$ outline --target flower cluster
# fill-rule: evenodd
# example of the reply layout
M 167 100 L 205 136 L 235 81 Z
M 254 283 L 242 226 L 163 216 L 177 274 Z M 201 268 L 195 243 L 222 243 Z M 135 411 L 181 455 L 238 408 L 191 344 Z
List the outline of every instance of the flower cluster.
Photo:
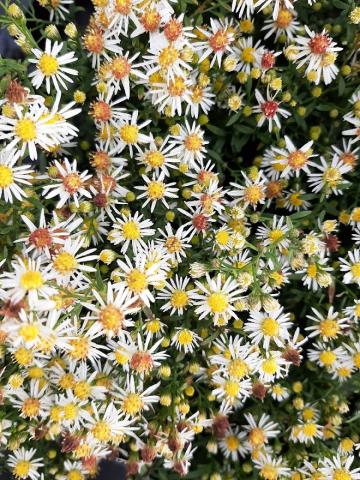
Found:
M 360 390 L 360 199 L 357 181 L 360 131 L 359 46 L 359 6 L 339 0 L 243 0 L 204 2 L 165 0 L 93 0 L 93 11 L 82 33 L 74 23 L 78 8 L 73 0 L 40 0 L 23 10 L 16 3 L 6 4 L 0 18 L 25 55 L 22 61 L 0 59 L 0 142 L 0 360 L 0 420 L 1 468 L 21 480 L 83 480 L 95 475 L 103 457 L 124 462 L 129 477 L 228 479 L 237 478 L 339 480 L 360 480 L 358 394 Z

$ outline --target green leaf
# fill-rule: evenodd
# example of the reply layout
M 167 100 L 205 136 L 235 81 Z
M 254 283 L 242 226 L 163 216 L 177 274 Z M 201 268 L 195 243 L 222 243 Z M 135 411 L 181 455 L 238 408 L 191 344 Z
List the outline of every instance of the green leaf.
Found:
M 312 214 L 312 211 L 310 210 L 306 210 L 308 211 L 300 211 L 293 214 L 289 217 L 292 221 L 296 220 L 301 219 L 308 216 Z
M 211 132 L 217 135 L 222 136 L 226 136 L 226 131 L 220 128 L 213 125 L 206 125 L 206 128 Z
M 226 124 L 226 126 L 230 126 L 234 124 L 239 119 L 241 115 L 241 112 L 239 112 L 237 113 L 231 117 L 230 118 L 229 120 Z

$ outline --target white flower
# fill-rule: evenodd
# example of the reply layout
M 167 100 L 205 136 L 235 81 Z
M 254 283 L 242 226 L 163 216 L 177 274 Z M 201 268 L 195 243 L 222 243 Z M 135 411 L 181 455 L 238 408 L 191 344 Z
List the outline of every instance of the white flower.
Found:
M 165 304 L 161 306 L 161 310 L 166 312 L 166 311 L 170 310 L 170 315 L 174 315 L 176 313 L 182 316 L 185 310 L 192 305 L 192 301 L 194 290 L 187 289 L 190 279 L 187 277 L 181 278 L 176 273 L 175 279 L 171 279 L 167 281 L 164 287 L 161 291 L 157 296 L 158 299 L 163 300 L 168 300 Z
M 309 184 L 313 192 L 318 193 L 323 191 L 326 197 L 333 193 L 334 195 L 342 194 L 342 190 L 349 182 L 342 178 L 344 174 L 352 170 L 351 165 L 345 164 L 336 156 L 333 157 L 330 164 L 321 155 L 320 160 L 321 164 L 320 165 L 313 162 L 309 162 L 309 166 L 316 168 L 319 172 L 310 172 L 308 180 Z
M 135 255 L 140 247 L 144 248 L 146 244 L 143 237 L 154 236 L 155 230 L 151 228 L 153 224 L 150 219 L 143 218 L 143 215 L 136 211 L 134 215 L 122 215 L 122 218 L 118 218 L 116 222 L 113 226 L 114 229 L 111 233 L 111 242 L 115 245 L 122 243 L 121 252 L 126 253 L 130 245 Z
M 135 188 L 139 190 L 144 192 L 137 196 L 140 199 L 145 197 L 146 199 L 143 205 L 143 207 L 150 203 L 151 205 L 150 211 L 153 212 L 158 201 L 162 203 L 169 209 L 169 205 L 166 198 L 177 198 L 178 189 L 173 186 L 177 184 L 175 182 L 167 183 L 164 182 L 165 177 L 165 173 L 163 170 L 158 176 L 154 173 L 150 179 L 147 175 L 142 175 L 142 177 L 145 182 L 145 186 L 136 186 Z
M 264 348 L 268 350 L 270 346 L 270 342 L 274 342 L 277 346 L 281 347 L 284 345 L 284 341 L 289 338 L 289 328 L 293 323 L 289 321 L 290 315 L 288 314 L 284 314 L 282 308 L 278 309 L 270 314 L 262 312 L 251 311 L 249 320 L 244 327 L 245 331 L 249 332 L 249 336 L 254 342 L 256 344 L 262 343 Z
M 343 258 L 339 258 L 341 263 L 340 268 L 341 271 L 345 272 L 343 280 L 345 284 L 353 283 L 357 283 L 360 287 L 360 249 L 354 249 L 353 251 L 349 251 L 348 255 L 349 261 Z
M 23 197 L 27 197 L 27 195 L 21 187 L 20 185 L 31 185 L 30 178 L 31 180 L 33 171 L 30 166 L 26 165 L 15 166 L 20 157 L 20 153 L 14 150 L 4 149 L 0 151 L 0 198 L 3 197 L 6 203 L 13 203 L 14 197 L 18 200 L 21 201 Z
M 22 479 L 38 480 L 40 476 L 38 469 L 43 466 L 43 458 L 33 458 L 36 453 L 37 453 L 36 449 L 31 449 L 27 450 L 23 447 L 21 447 L 8 456 L 7 463 L 15 477 Z
M 116 397 L 115 403 L 119 405 L 120 411 L 131 417 L 136 417 L 144 412 L 148 411 L 152 404 L 159 402 L 159 396 L 153 394 L 153 392 L 157 390 L 161 382 L 152 385 L 145 389 L 142 381 L 135 382 L 134 376 L 128 376 L 124 388 L 117 386 L 115 386 L 114 396 Z
M 354 460 L 354 456 L 350 456 L 346 458 L 342 458 L 339 456 L 335 456 L 332 458 L 325 457 L 324 459 L 320 459 L 320 465 L 319 472 L 324 476 L 325 480 L 333 480 L 337 478 L 344 478 L 347 480 L 356 480 L 360 479 L 360 468 L 351 469 L 351 466 Z
M 259 105 L 252 109 L 254 113 L 259 113 L 260 117 L 258 121 L 257 126 L 261 127 L 265 121 L 268 121 L 268 128 L 270 133 L 273 128 L 273 121 L 280 130 L 281 126 L 279 116 L 286 118 L 290 116 L 290 112 L 280 107 L 280 102 L 275 101 L 276 94 L 272 96 L 267 91 L 267 96 L 266 101 L 260 91 L 256 89 L 255 94 L 256 99 Z
M 71 51 L 62 55 L 59 54 L 63 48 L 64 43 L 58 43 L 56 40 L 52 46 L 50 39 L 46 39 L 44 51 L 37 49 L 31 49 L 36 58 L 30 58 L 28 62 L 36 64 L 36 69 L 29 74 L 29 76 L 35 89 L 39 89 L 45 79 L 46 89 L 47 93 L 50 93 L 51 85 L 51 81 L 57 91 L 60 91 L 62 86 L 66 91 L 67 88 L 66 82 L 72 83 L 73 81 L 69 75 L 77 75 L 78 71 L 74 69 L 66 67 L 64 66 L 76 61 L 75 53 Z

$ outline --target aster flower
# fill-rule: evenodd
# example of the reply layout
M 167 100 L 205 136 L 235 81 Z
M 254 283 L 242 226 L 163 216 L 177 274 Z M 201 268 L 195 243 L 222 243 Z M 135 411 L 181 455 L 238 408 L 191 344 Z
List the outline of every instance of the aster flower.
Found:
M 8 150 L 4 149 L 0 151 L 0 198 L 3 197 L 6 203 L 13 203 L 15 197 L 19 201 L 28 196 L 21 187 L 24 185 L 31 185 L 31 182 L 33 171 L 29 165 L 23 165 L 15 166 L 20 157 L 20 152 L 13 150 Z
M 50 87 L 52 82 L 56 90 L 60 91 L 61 87 L 67 90 L 66 82 L 70 83 L 74 82 L 69 75 L 73 76 L 78 74 L 77 70 L 65 66 L 76 61 L 77 59 L 74 52 L 69 52 L 62 55 L 59 55 L 63 48 L 64 44 L 56 41 L 52 45 L 50 39 L 46 39 L 44 51 L 37 49 L 33 49 L 32 52 L 36 58 L 29 59 L 30 63 L 35 63 L 35 70 L 29 74 L 29 78 L 32 78 L 32 84 L 38 90 L 45 80 L 47 94 L 50 93 Z

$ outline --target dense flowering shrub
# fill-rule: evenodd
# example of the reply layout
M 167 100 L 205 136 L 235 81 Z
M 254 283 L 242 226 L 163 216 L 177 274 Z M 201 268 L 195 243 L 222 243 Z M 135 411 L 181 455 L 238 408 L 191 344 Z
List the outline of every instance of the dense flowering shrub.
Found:
M 360 191 L 357 143 L 360 137 L 359 38 L 360 7 L 351 0 L 203 0 L 93 0 L 93 11 L 84 32 L 77 31 L 75 16 L 81 8 L 71 0 L 41 0 L 27 6 L 4 4 L 0 18 L 25 54 L 22 61 L 1 59 L 0 174 L 0 298 L 1 404 L 0 415 L 1 471 L 10 471 L 16 479 L 84 480 L 95 473 L 100 458 L 117 458 L 125 463 L 128 476 L 159 479 L 183 477 L 215 480 L 240 478 L 338 480 L 360 479 L 358 463 L 360 367 Z

